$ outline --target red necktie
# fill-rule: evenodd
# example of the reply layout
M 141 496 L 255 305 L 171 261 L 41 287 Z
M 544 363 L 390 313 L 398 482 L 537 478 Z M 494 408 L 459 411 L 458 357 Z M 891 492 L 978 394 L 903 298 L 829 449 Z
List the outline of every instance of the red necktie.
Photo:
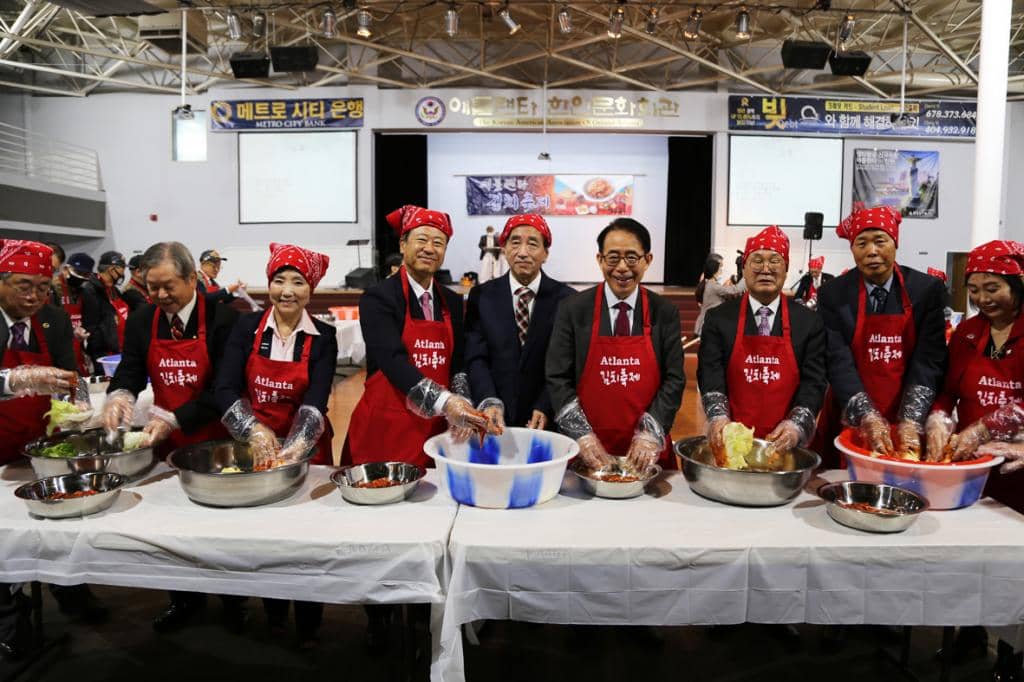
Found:
M 184 326 L 179 316 L 175 314 L 172 319 L 171 326 L 171 335 L 174 340 L 179 341 L 184 338 Z
M 615 322 L 614 331 L 614 336 L 631 336 L 631 326 L 629 320 L 628 312 L 632 306 L 625 302 L 620 302 L 614 306 L 618 311 Z

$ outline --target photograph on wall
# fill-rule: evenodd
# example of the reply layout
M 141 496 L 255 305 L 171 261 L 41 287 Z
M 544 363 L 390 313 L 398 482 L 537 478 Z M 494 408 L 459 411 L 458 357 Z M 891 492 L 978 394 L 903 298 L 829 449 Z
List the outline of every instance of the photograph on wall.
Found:
M 632 175 L 561 174 L 557 175 L 475 176 L 466 177 L 467 211 L 468 215 L 511 215 L 527 213 L 536 213 L 545 215 L 576 216 L 630 215 L 632 211 L 634 179 Z
M 939 152 L 884 149 L 855 149 L 854 156 L 853 191 L 853 209 L 883 205 L 898 209 L 904 217 L 913 218 L 934 219 L 938 217 Z

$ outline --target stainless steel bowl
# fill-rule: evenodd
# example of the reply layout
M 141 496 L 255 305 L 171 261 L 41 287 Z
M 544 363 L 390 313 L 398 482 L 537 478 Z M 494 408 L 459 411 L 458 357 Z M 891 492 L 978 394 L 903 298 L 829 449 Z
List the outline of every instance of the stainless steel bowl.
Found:
M 331 481 L 336 484 L 344 500 L 356 504 L 371 505 L 388 504 L 401 501 L 409 497 L 414 491 L 426 472 L 424 468 L 403 462 L 377 462 L 343 467 L 331 474 Z M 380 488 L 365 488 L 356 486 L 359 482 L 376 480 L 385 478 L 398 484 Z
M 89 473 L 85 474 L 67 474 L 44 478 L 20 486 L 13 492 L 17 497 L 24 500 L 31 514 L 47 518 L 63 518 L 84 516 L 102 511 L 110 507 L 117 499 L 123 486 L 127 481 L 126 477 L 111 473 Z M 82 490 L 97 490 L 96 494 L 83 497 L 59 500 L 47 499 L 56 493 L 70 493 Z
M 751 460 L 764 462 L 764 468 L 753 470 L 735 470 L 717 467 L 704 436 L 681 440 L 675 443 L 675 451 L 682 458 L 684 475 L 691 489 L 699 495 L 731 505 L 759 507 L 783 505 L 797 496 L 821 461 L 817 454 L 803 448 L 795 448 L 776 462 L 771 462 L 760 456 L 769 443 L 765 440 L 755 439 Z
M 904 531 L 917 520 L 919 514 L 928 508 L 928 503 L 924 498 L 908 490 L 891 485 L 851 481 L 845 481 L 823 485 L 817 493 L 826 503 L 826 511 L 832 519 L 841 524 L 855 529 L 878 533 L 892 533 Z M 880 511 L 865 510 L 847 506 L 858 503 L 868 505 Z
M 647 484 L 654 480 L 662 471 L 661 467 L 655 464 L 638 476 L 638 481 L 620 482 L 604 480 L 609 475 L 635 474 L 625 469 L 626 457 L 614 457 L 615 463 L 598 470 L 591 470 L 578 457 L 569 464 L 569 470 L 579 478 L 584 489 L 589 493 L 599 497 L 614 499 L 623 499 L 635 497 L 642 494 Z
M 248 445 L 231 440 L 205 442 L 177 449 L 168 456 L 168 464 L 179 471 L 179 483 L 188 497 L 196 503 L 218 507 L 242 507 L 268 504 L 288 497 L 301 487 L 307 475 L 311 454 L 299 461 L 264 471 L 253 471 L 253 460 Z M 223 473 L 223 468 L 236 467 L 243 470 L 239 473 Z
M 130 479 L 140 476 L 153 464 L 154 456 L 152 448 L 146 447 L 127 452 L 123 451 L 123 435 L 128 431 L 142 431 L 141 427 L 120 430 L 113 443 L 107 443 L 105 429 L 101 428 L 57 433 L 50 437 L 36 440 L 25 446 L 24 454 L 29 457 L 35 474 L 42 478 L 70 473 L 77 474 L 96 472 L 108 472 L 122 475 Z M 42 449 L 65 442 L 71 444 L 78 454 L 74 457 L 51 457 L 38 454 Z

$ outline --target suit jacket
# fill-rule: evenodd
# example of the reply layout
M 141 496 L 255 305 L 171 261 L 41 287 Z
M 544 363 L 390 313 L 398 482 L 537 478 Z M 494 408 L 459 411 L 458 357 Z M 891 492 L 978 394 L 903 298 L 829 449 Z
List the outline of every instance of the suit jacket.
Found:
M 826 337 L 823 322 L 818 314 L 782 295 L 779 309 L 774 318 L 772 336 L 782 336 L 781 306 L 786 305 L 789 313 L 791 340 L 800 374 L 800 382 L 789 408 L 804 407 L 816 415 L 821 408 L 827 384 L 826 363 Z M 732 300 L 724 303 L 709 311 L 705 320 L 698 356 L 697 376 L 701 393 L 720 392 L 730 396 L 730 391 L 744 390 L 746 386 L 728 387 L 727 376 L 728 366 L 735 343 L 740 304 L 741 300 Z M 746 336 L 756 336 L 758 330 L 752 309 L 760 304 L 752 300 L 746 311 L 745 332 Z
M 941 387 L 947 363 L 944 311 L 949 296 L 941 280 L 904 266 L 898 266 L 904 277 L 906 289 L 913 311 L 913 319 L 916 332 L 916 345 L 909 359 L 904 376 L 903 387 L 921 385 L 937 393 Z M 818 310 L 826 327 L 828 354 L 828 378 L 841 408 L 845 406 L 850 398 L 864 390 L 861 380 L 854 362 L 851 346 L 857 320 L 858 298 L 862 277 L 858 269 L 854 269 L 826 283 L 818 292 Z M 883 313 L 899 313 L 903 309 L 899 283 L 894 278 Z M 867 301 L 868 314 L 873 314 Z
M 419 304 L 414 301 L 408 307 L 403 297 L 401 276 L 390 277 L 366 290 L 359 299 L 360 325 L 367 349 L 367 380 L 378 371 L 382 371 L 390 383 L 403 394 L 407 394 L 424 376 L 410 360 L 401 338 L 404 328 L 405 315 L 407 306 L 413 319 L 424 319 Z M 460 295 L 437 282 L 435 277 L 432 288 L 435 320 L 441 320 L 441 295 L 444 299 L 450 314 L 454 342 L 450 368 L 450 377 L 454 378 L 457 373 L 464 371 L 463 300 Z
M 812 280 L 810 273 L 805 273 L 800 279 L 794 293 L 793 298 L 801 301 L 805 301 L 809 292 Z M 834 278 L 834 276 L 828 273 L 821 273 L 821 286 Z M 821 287 L 819 285 L 819 294 Z
M 228 339 L 238 318 L 238 312 L 228 306 L 208 304 L 206 306 L 206 338 L 207 350 L 212 366 L 212 373 L 207 385 L 197 398 L 186 403 L 174 411 L 180 427 L 186 433 L 190 433 L 211 422 L 220 419 L 221 414 L 215 401 L 214 384 L 220 362 L 224 357 Z M 129 314 L 126 326 L 124 347 L 121 360 L 108 388 L 107 393 L 120 389 L 126 389 L 136 396 L 144 389 L 149 378 L 147 366 L 147 354 L 152 338 L 152 320 L 158 309 L 154 304 L 148 304 Z M 199 308 L 197 303 L 185 326 L 185 339 L 198 339 L 198 316 Z M 157 339 L 171 339 L 170 326 L 165 315 L 160 311 L 157 328 Z
M 225 288 L 220 288 L 213 292 L 208 292 L 202 276 L 198 276 L 197 287 L 201 295 L 205 296 L 207 303 L 225 303 L 229 304 L 236 298 Z M 216 280 L 211 278 L 211 283 L 216 284 Z
M 215 396 L 218 408 L 222 414 L 237 400 L 248 395 L 248 377 L 246 373 L 246 365 L 252 352 L 253 342 L 264 312 L 251 312 L 240 317 L 230 335 L 224 355 L 219 365 L 215 387 Z M 334 327 L 314 318 L 313 322 L 320 336 L 308 336 L 303 332 L 298 332 L 294 349 L 293 361 L 300 361 L 306 343 L 311 342 L 308 371 L 309 384 L 303 397 L 302 404 L 313 406 L 325 415 L 332 387 L 338 352 L 336 332 Z M 269 358 L 273 331 L 267 330 L 262 332 L 260 355 Z
M 128 305 L 130 310 L 132 312 L 148 303 L 147 296 L 130 284 L 121 291 L 121 296 Z
M 83 285 L 80 301 L 82 305 L 82 326 L 90 334 L 85 343 L 86 353 L 94 360 L 107 355 L 116 354 L 121 351 L 117 331 L 117 314 L 108 297 L 105 285 L 98 279 L 92 278 Z M 120 292 L 114 287 L 115 297 L 121 298 Z
M 35 315 L 43 329 L 43 333 L 54 367 L 74 372 L 78 371 L 72 343 L 73 333 L 69 316 L 61 307 L 47 304 Z M 2 362 L 10 340 L 10 331 L 4 318 L 0 314 L 0 362 Z M 29 352 L 39 352 L 41 347 L 34 331 L 30 335 Z
M 542 273 L 539 289 L 534 301 L 525 344 L 520 346 L 515 318 L 514 302 L 509 273 L 471 289 L 467 305 L 465 328 L 465 359 L 474 403 L 491 396 L 503 400 L 507 424 L 519 426 L 526 425 L 535 410 L 543 412 L 550 421 L 553 415 L 545 378 L 545 359 L 558 305 L 565 298 L 574 293 L 572 288 Z
M 595 295 L 603 295 L 603 284 L 569 296 L 559 306 L 546 359 L 547 382 L 554 414 L 577 397 L 576 390 L 587 359 L 592 328 Z M 647 410 L 669 433 L 680 405 L 685 385 L 682 348 L 680 340 L 680 316 L 676 306 L 655 293 L 647 291 L 650 308 L 651 338 L 661 375 L 661 385 Z M 612 328 L 607 306 L 601 305 L 600 336 L 612 336 Z M 642 334 L 642 304 L 639 296 L 633 316 L 633 335 Z
M 478 245 L 480 252 L 480 259 L 482 260 L 485 254 L 488 250 L 486 246 L 487 234 L 481 236 Z M 498 235 L 496 234 L 492 234 L 493 240 L 493 246 L 489 248 L 492 252 L 492 255 L 497 256 L 501 250 L 498 244 Z

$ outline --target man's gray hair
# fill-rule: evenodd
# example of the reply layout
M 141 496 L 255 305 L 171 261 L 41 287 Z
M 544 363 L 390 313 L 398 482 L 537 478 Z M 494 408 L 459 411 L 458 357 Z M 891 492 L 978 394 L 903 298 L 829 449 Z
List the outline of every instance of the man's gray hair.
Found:
M 149 247 L 143 254 L 140 261 L 140 268 L 143 273 L 154 267 L 158 266 L 165 262 L 169 262 L 173 264 L 177 275 L 186 279 L 196 273 L 195 261 L 189 249 L 183 244 L 176 241 L 170 242 L 159 242 Z

